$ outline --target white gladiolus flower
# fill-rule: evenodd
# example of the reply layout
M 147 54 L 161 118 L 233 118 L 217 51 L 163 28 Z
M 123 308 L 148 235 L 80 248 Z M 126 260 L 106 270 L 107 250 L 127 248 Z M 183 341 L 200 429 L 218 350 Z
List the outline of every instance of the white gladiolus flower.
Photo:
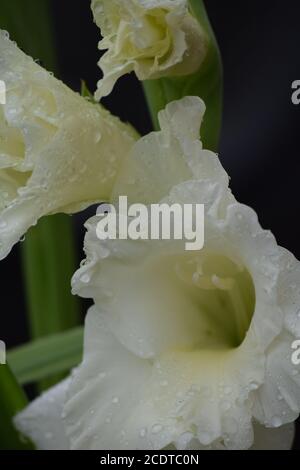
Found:
M 100 60 L 99 65 L 105 77 L 98 83 L 97 100 L 111 92 L 117 80 L 124 74 L 134 71 L 140 80 L 153 79 L 165 76 L 174 76 L 187 75 L 196 71 L 204 60 L 207 50 L 207 38 L 202 28 L 189 11 L 187 0 L 92 0 L 92 8 L 95 21 L 101 30 L 103 39 L 99 44 L 99 49 L 107 51 Z
M 111 115 L 100 106 L 89 102 L 72 91 L 27 56 L 2 32 L 0 36 L 0 76 L 6 85 L 6 104 L 0 106 L 0 258 L 5 257 L 14 245 L 32 224 L 33 226 L 42 215 L 59 212 L 72 212 L 80 210 L 96 201 L 101 201 L 109 197 L 120 163 L 131 147 L 135 140 L 132 129 Z
M 162 200 L 169 203 L 204 203 L 206 209 L 204 250 L 187 253 L 181 240 L 113 240 L 99 241 L 96 236 L 97 216 L 88 221 L 85 248 L 87 260 L 73 277 L 73 291 L 81 296 L 93 298 L 95 305 L 90 309 L 86 320 L 83 362 L 68 381 L 58 386 L 34 402 L 15 419 L 18 428 L 33 439 L 41 449 L 63 446 L 75 449 L 289 449 L 293 439 L 293 421 L 297 418 L 300 407 L 300 369 L 291 362 L 293 340 L 300 335 L 300 264 L 289 252 L 278 246 L 272 234 L 262 229 L 253 210 L 237 202 L 228 190 L 228 178 L 216 155 L 203 149 L 197 136 L 205 105 L 197 98 L 189 97 L 170 104 L 160 115 L 161 130 L 141 139 L 135 146 L 130 156 L 131 160 L 117 183 L 115 194 L 128 189 L 132 200 Z M 46 437 L 55 435 L 65 437 L 56 442 Z M 162 196 L 164 178 L 167 196 Z M 129 174 L 136 182 L 130 186 Z

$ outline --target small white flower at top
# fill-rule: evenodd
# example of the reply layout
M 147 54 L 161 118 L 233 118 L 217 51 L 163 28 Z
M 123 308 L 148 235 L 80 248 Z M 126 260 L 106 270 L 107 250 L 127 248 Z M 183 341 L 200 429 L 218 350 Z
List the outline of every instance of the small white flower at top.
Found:
M 99 61 L 99 66 L 102 70 L 104 75 L 103 79 L 99 81 L 96 99 L 108 95 L 112 90 L 117 80 L 123 75 L 134 71 L 139 80 L 153 79 L 168 76 L 181 76 L 191 74 L 199 68 L 206 56 L 208 44 L 208 39 L 202 27 L 192 14 L 189 9 L 187 0 L 92 0 L 92 8 L 96 24 L 100 27 L 103 38 L 99 44 L 99 49 L 107 50 Z

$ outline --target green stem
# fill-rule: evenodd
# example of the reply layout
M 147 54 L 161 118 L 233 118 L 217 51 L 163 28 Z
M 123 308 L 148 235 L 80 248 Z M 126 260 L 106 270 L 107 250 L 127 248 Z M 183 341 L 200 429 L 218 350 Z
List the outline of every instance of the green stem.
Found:
M 41 219 L 37 227 L 33 227 L 27 235 L 22 248 L 25 285 L 26 287 L 31 338 L 36 339 L 67 330 L 79 324 L 79 313 L 77 297 L 72 296 L 70 285 L 71 277 L 76 268 L 71 220 L 67 215 L 56 215 Z M 59 380 L 62 376 L 57 376 L 43 382 L 40 388 L 46 388 Z
M 144 81 L 143 85 L 155 130 L 159 129 L 158 116 L 158 112 L 166 106 L 169 102 L 180 99 L 185 96 L 198 96 L 203 99 L 206 105 L 206 112 L 204 121 L 201 130 L 201 137 L 205 147 L 218 152 L 221 125 L 222 111 L 222 64 L 219 49 L 202 0 L 189 0 L 190 7 L 191 11 L 198 20 L 209 39 L 208 49 L 206 57 L 199 70 L 191 75 L 182 77 L 168 77 L 155 80 Z
M 0 450 L 25 450 L 33 448 L 32 444 L 22 438 L 15 428 L 12 421 L 13 417 L 27 405 L 27 399 L 22 389 L 17 382 L 7 365 L 0 365 L 0 421 L 1 425 L 0 440 Z
M 24 51 L 35 59 L 41 60 L 43 64 L 49 70 L 56 73 L 57 71 L 53 31 L 51 19 L 51 0 L 1 0 L 0 17 L 0 27 L 8 31 L 11 37 Z
M 24 385 L 33 383 L 40 380 L 62 373 L 67 373 L 81 362 L 83 349 L 83 327 L 78 327 L 67 331 L 30 342 L 20 346 L 8 352 L 7 356 L 12 370 L 20 384 Z

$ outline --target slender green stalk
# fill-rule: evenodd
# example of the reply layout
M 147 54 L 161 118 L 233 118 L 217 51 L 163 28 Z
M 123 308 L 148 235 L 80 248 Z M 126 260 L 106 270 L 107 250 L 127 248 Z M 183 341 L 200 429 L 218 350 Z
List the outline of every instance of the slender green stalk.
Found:
M 19 382 L 23 385 L 51 377 L 57 374 L 68 372 L 82 361 L 83 337 L 83 327 L 78 327 L 68 331 L 34 341 L 18 347 L 12 350 L 8 354 L 8 358 L 11 368 Z
M 51 0 L 1 0 L 0 17 L 0 27 L 8 31 L 12 39 L 28 54 L 34 58 L 41 60 L 44 66 L 53 72 L 57 72 L 55 48 L 51 20 Z
M 222 66 L 221 59 L 217 43 L 204 7 L 203 0 L 189 0 L 190 8 L 195 17 L 197 18 L 209 39 L 208 49 L 206 57 L 199 70 L 191 75 L 182 77 L 168 77 L 155 80 L 150 80 L 143 83 L 144 89 L 153 123 L 155 129 L 159 128 L 157 115 L 159 111 L 165 107 L 169 102 L 180 99 L 185 96 L 198 96 L 204 100 L 207 108 L 204 122 L 201 131 L 201 138 L 206 148 L 216 151 L 218 150 L 221 124 L 222 110 Z
M 79 323 L 77 300 L 71 293 L 70 280 L 76 268 L 74 260 L 74 252 L 71 219 L 64 215 L 55 215 L 40 220 L 38 226 L 32 228 L 26 237 L 23 248 L 24 275 L 30 315 L 30 327 L 31 337 L 35 339 L 69 329 Z
M 0 436 L 0 450 L 25 450 L 33 448 L 32 444 L 24 440 L 16 430 L 13 424 L 12 418 L 27 405 L 27 399 L 22 389 L 16 381 L 8 366 L 9 365 L 0 365 L 0 423 L 1 427 Z

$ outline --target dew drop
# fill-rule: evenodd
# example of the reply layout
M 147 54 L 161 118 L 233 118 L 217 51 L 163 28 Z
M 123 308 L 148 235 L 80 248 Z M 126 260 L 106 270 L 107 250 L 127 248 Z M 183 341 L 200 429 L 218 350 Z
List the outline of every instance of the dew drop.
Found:
M 7 39 L 9 39 L 9 35 L 8 31 L 4 30 L 0 33 L 2 37 L 2 38 Z
M 90 276 L 87 274 L 83 274 L 85 275 L 82 275 L 80 279 L 81 281 L 82 282 L 86 284 L 89 283 L 90 279 Z
M 211 437 L 209 433 L 205 432 L 201 432 L 198 434 L 198 438 L 201 443 L 201 444 L 206 445 L 210 444 L 211 440 Z
M 257 383 L 253 382 L 251 382 L 249 386 L 249 389 L 253 391 L 253 390 L 257 390 L 258 386 Z
M 156 434 L 162 431 L 163 427 L 159 424 L 154 424 L 156 425 L 153 425 L 152 429 L 152 433 L 155 434 Z
M 99 143 L 102 137 L 102 134 L 99 132 L 98 131 L 95 135 L 95 142 L 96 144 Z
M 190 432 L 185 432 L 180 435 L 177 441 L 177 444 L 178 450 L 183 450 L 187 448 L 187 446 L 192 439 L 193 438 L 193 434 Z
M 282 424 L 282 420 L 279 418 L 281 417 L 275 416 L 271 419 L 271 422 L 272 426 L 276 428 L 281 426 Z
M 231 408 L 231 404 L 227 401 L 224 401 L 222 404 L 222 409 L 223 411 L 227 411 Z
M 103 259 L 107 258 L 110 254 L 110 253 L 109 249 L 102 246 L 100 246 L 99 249 L 99 254 L 102 259 Z

